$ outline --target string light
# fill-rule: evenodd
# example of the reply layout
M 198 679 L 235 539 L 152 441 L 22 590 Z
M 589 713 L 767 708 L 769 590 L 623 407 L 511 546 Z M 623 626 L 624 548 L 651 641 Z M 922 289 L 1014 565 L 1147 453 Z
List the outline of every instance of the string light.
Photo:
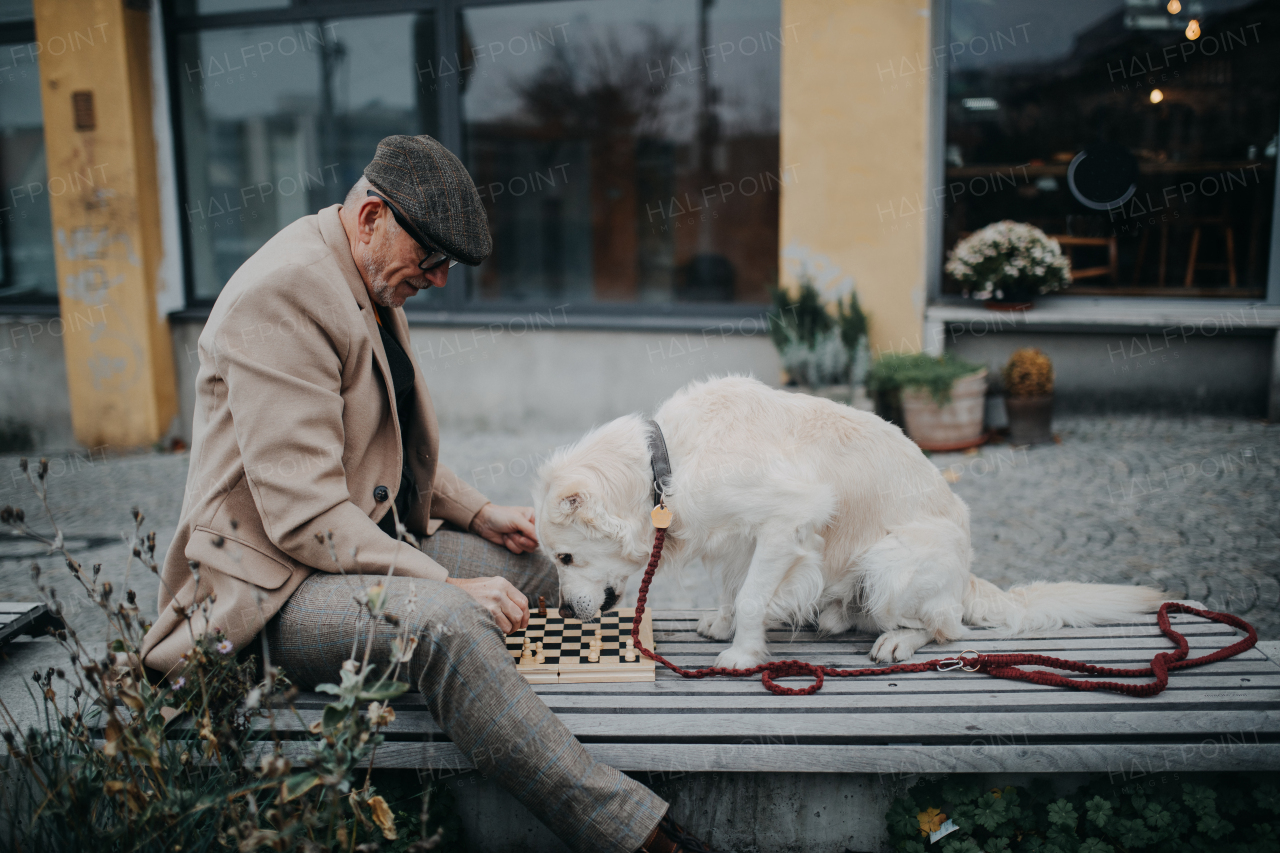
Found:
M 1180 0 L 1169 0 L 1167 7 L 1169 14 L 1176 15 L 1181 11 L 1181 5 Z
M 1185 34 L 1188 39 L 1193 40 L 1197 39 L 1201 33 L 1201 29 L 1198 20 L 1193 19 L 1189 22 L 1185 32 Z
M 1160 89 L 1153 89 L 1150 93 L 1149 97 L 1151 104 L 1157 104 L 1164 100 L 1164 95 Z

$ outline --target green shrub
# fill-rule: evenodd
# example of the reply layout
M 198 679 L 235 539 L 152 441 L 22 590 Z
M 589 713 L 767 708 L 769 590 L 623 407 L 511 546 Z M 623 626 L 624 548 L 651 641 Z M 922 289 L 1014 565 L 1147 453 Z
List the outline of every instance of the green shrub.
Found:
M 1028 787 L 984 788 L 974 776 L 953 776 L 921 780 L 893 802 L 885 817 L 893 849 L 906 853 L 1004 853 L 1128 853 L 1133 850 L 1166 853 L 1274 853 L 1280 849 L 1280 795 L 1277 774 L 1170 774 L 1162 774 L 1158 785 L 1154 776 L 1116 785 L 1103 775 L 1065 797 L 1056 794 L 1047 782 L 1037 779 Z M 931 844 L 924 830 L 937 828 L 948 819 L 958 827 Z
M 862 377 L 852 376 L 867 333 L 868 321 L 858 302 L 856 293 L 834 303 L 835 316 L 829 311 L 809 276 L 805 274 L 800 277 L 799 287 L 795 299 L 782 287 L 773 290 L 773 312 L 770 317 L 770 334 L 791 381 L 815 387 L 857 381 Z
M 927 389 L 940 407 L 950 402 L 951 388 L 955 380 L 980 371 L 982 367 L 945 354 L 940 357 L 934 357 L 923 353 L 905 354 L 890 353 L 883 356 L 873 363 L 867 375 L 867 386 L 869 394 L 876 395 L 916 388 Z

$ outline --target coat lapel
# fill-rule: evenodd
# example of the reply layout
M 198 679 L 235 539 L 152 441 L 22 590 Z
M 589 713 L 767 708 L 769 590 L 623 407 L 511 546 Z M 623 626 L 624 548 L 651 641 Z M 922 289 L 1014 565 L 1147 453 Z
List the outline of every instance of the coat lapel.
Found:
M 318 215 L 322 236 L 337 260 L 355 300 L 360 308 L 366 331 L 371 339 L 374 359 L 381 376 L 395 427 L 396 443 L 394 450 L 398 461 L 394 470 L 399 471 L 403 464 L 401 426 L 398 422 L 389 362 L 380 335 L 374 306 L 350 250 L 350 244 L 338 214 L 342 205 L 335 205 L 321 210 Z M 407 345 L 407 339 L 401 339 L 402 345 Z M 399 487 L 398 478 L 392 489 Z M 403 321 L 397 318 L 397 327 Z M 402 315 L 403 311 L 391 312 Z M 394 334 L 400 335 L 397 329 Z

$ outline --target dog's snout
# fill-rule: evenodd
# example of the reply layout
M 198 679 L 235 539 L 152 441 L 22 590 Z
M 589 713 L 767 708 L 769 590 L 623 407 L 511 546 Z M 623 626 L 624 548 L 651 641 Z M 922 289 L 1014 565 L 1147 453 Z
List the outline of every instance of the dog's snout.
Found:
M 558 610 L 560 617 L 566 619 L 574 618 L 575 614 L 572 608 L 568 605 L 562 603 Z
M 605 597 L 601 607 L 602 612 L 611 610 L 618 600 L 618 597 L 613 587 L 610 586 L 605 588 Z

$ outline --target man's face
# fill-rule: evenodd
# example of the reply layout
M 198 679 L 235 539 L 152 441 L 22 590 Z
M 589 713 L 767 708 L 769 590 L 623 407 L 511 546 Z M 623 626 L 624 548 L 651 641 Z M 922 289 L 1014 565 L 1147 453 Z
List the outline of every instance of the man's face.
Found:
M 363 246 L 361 264 L 373 299 L 377 304 L 387 307 L 402 307 L 406 300 L 424 288 L 445 286 L 448 276 L 448 264 L 424 272 L 417 267 L 425 255 L 423 248 L 397 225 L 389 209 L 383 204 L 371 241 Z

